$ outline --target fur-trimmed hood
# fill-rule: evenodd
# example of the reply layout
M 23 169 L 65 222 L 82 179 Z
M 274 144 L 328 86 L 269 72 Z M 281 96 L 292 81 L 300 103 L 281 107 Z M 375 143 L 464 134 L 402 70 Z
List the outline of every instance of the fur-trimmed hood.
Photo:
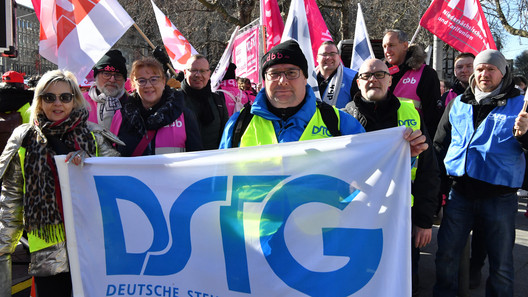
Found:
M 415 70 L 419 69 L 425 61 L 427 57 L 427 55 L 424 50 L 420 45 L 416 44 L 411 44 L 408 49 L 408 51 L 406 57 L 405 62 L 407 66 Z

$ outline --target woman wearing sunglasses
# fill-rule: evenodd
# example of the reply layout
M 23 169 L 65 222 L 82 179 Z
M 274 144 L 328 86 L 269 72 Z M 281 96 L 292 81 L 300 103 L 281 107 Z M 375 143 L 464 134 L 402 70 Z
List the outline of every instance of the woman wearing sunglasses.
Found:
M 196 119 L 194 115 L 184 104 L 184 100 L 182 95 L 166 85 L 166 77 L 162 66 L 155 58 L 147 57 L 135 61 L 132 66 L 130 78 L 136 90 L 122 108 L 116 112 L 112 122 L 111 131 L 118 131 L 118 136 L 126 145 L 118 145 L 117 147 L 122 156 L 140 156 L 201 150 L 202 146 L 201 138 Z
M 113 147 L 111 141 L 120 141 L 96 124 L 87 122 L 88 112 L 85 106 L 86 102 L 72 73 L 67 71 L 55 70 L 45 73 L 36 87 L 31 109 L 30 123 L 21 125 L 14 130 L 0 158 L 0 177 L 3 181 L 0 197 L 0 263 L 8 263 L 22 234 L 23 230 L 27 230 L 31 261 L 28 274 L 35 276 L 36 289 L 39 297 L 50 296 L 72 296 L 72 287 L 65 238 L 65 234 L 60 186 L 54 156 L 68 153 L 66 160 L 77 165 L 82 164 L 84 156 L 119 156 L 118 152 Z M 10 281 L 11 269 L 4 273 Z

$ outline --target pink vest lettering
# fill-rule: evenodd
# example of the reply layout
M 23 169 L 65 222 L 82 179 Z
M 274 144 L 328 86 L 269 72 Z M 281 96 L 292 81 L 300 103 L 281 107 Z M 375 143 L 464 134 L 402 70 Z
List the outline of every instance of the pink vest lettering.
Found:
M 393 92 L 395 96 L 402 100 L 408 101 L 411 100 L 417 109 L 420 111 L 421 105 L 421 100 L 417 94 L 417 88 L 424 69 L 426 64 L 422 64 L 422 66 L 417 70 L 408 70 L 403 76 L 398 83 Z
M 178 119 L 172 123 L 159 129 L 156 134 L 155 145 L 156 143 L 155 154 L 161 154 L 170 153 L 181 152 L 185 151 L 186 135 L 184 114 L 182 113 Z

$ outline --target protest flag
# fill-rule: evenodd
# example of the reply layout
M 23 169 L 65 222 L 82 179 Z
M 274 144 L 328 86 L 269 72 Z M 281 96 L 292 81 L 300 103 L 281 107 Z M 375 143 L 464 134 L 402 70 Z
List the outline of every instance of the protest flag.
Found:
M 284 25 L 280 11 L 277 0 L 260 0 L 260 21 L 261 25 L 265 26 L 267 35 L 266 43 L 266 47 L 265 52 L 269 51 L 272 47 L 280 43 L 284 28 Z
M 183 71 L 188 60 L 192 55 L 199 54 L 195 49 L 176 27 L 170 20 L 155 4 L 152 0 L 151 1 L 157 22 L 165 48 L 174 68 Z
M 312 46 L 312 50 L 314 62 L 314 65 L 317 65 L 316 56 L 319 48 L 324 41 L 333 41 L 333 40 L 319 9 L 315 1 L 316 0 L 304 0 L 305 9 Z
M 237 36 L 239 30 L 239 26 L 237 26 L 231 36 L 228 44 L 213 73 L 210 78 L 211 82 L 211 89 L 214 93 L 218 89 L 223 78 L 229 66 L 231 59 L 235 37 Z
M 480 52 L 486 49 L 497 49 L 481 6 L 479 1 L 473 0 L 452 0 L 448 1 L 442 0 L 434 0 L 423 16 L 420 21 L 420 25 L 425 28 L 458 51 L 472 53 L 476 55 Z
M 375 58 L 369 38 L 360 3 L 358 3 L 358 8 L 356 20 L 356 25 L 355 32 L 353 49 L 352 54 L 351 64 L 350 68 L 358 72 L 363 62 L 371 58 Z
M 61 69 L 65 69 L 74 73 L 78 80 L 83 80 L 95 64 L 121 37 L 134 22 L 116 0 L 73 0 L 67 1 L 45 0 L 33 0 L 36 14 L 40 22 L 41 28 L 39 47 L 39 52 L 43 57 L 56 64 Z
M 320 98 L 317 80 L 315 70 L 312 49 L 312 45 L 307 17 L 303 0 L 292 0 L 281 41 L 282 42 L 292 39 L 297 41 L 308 63 L 308 83 L 312 88 L 317 98 Z

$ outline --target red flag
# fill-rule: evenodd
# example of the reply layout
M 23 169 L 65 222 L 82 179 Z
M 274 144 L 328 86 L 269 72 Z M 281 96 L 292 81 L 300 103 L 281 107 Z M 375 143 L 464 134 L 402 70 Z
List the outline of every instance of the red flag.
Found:
M 266 52 L 270 50 L 274 46 L 280 43 L 281 37 L 283 33 L 284 28 L 284 24 L 277 1 L 278 0 L 260 0 L 261 17 L 261 25 L 265 26 L 267 35 L 266 43 L 267 45 Z
M 40 21 L 41 29 L 39 48 L 39 53 L 44 57 L 57 65 L 61 69 L 65 69 L 74 73 L 79 81 L 83 80 L 95 64 L 114 44 L 128 29 L 134 22 L 116 0 L 43 0 L 39 1 L 33 0 L 33 4 L 36 9 L 36 14 Z
M 486 49 L 497 49 L 495 44 L 481 6 L 479 1 L 475 0 L 434 0 L 420 21 L 420 25 L 457 50 L 463 52 L 470 52 L 476 55 L 480 52 Z
M 152 0 L 151 2 L 154 9 L 155 15 L 163 42 L 168 54 L 174 68 L 183 71 L 188 59 L 193 55 L 198 54 L 198 53 L 171 21 L 163 13 L 155 4 Z
M 316 0 L 304 0 L 304 2 L 308 23 L 309 30 L 310 34 L 310 38 L 312 43 L 312 54 L 313 52 L 315 66 L 317 66 L 316 56 L 319 48 L 321 44 L 325 41 L 331 41 L 333 40 L 319 9 L 315 1 Z

